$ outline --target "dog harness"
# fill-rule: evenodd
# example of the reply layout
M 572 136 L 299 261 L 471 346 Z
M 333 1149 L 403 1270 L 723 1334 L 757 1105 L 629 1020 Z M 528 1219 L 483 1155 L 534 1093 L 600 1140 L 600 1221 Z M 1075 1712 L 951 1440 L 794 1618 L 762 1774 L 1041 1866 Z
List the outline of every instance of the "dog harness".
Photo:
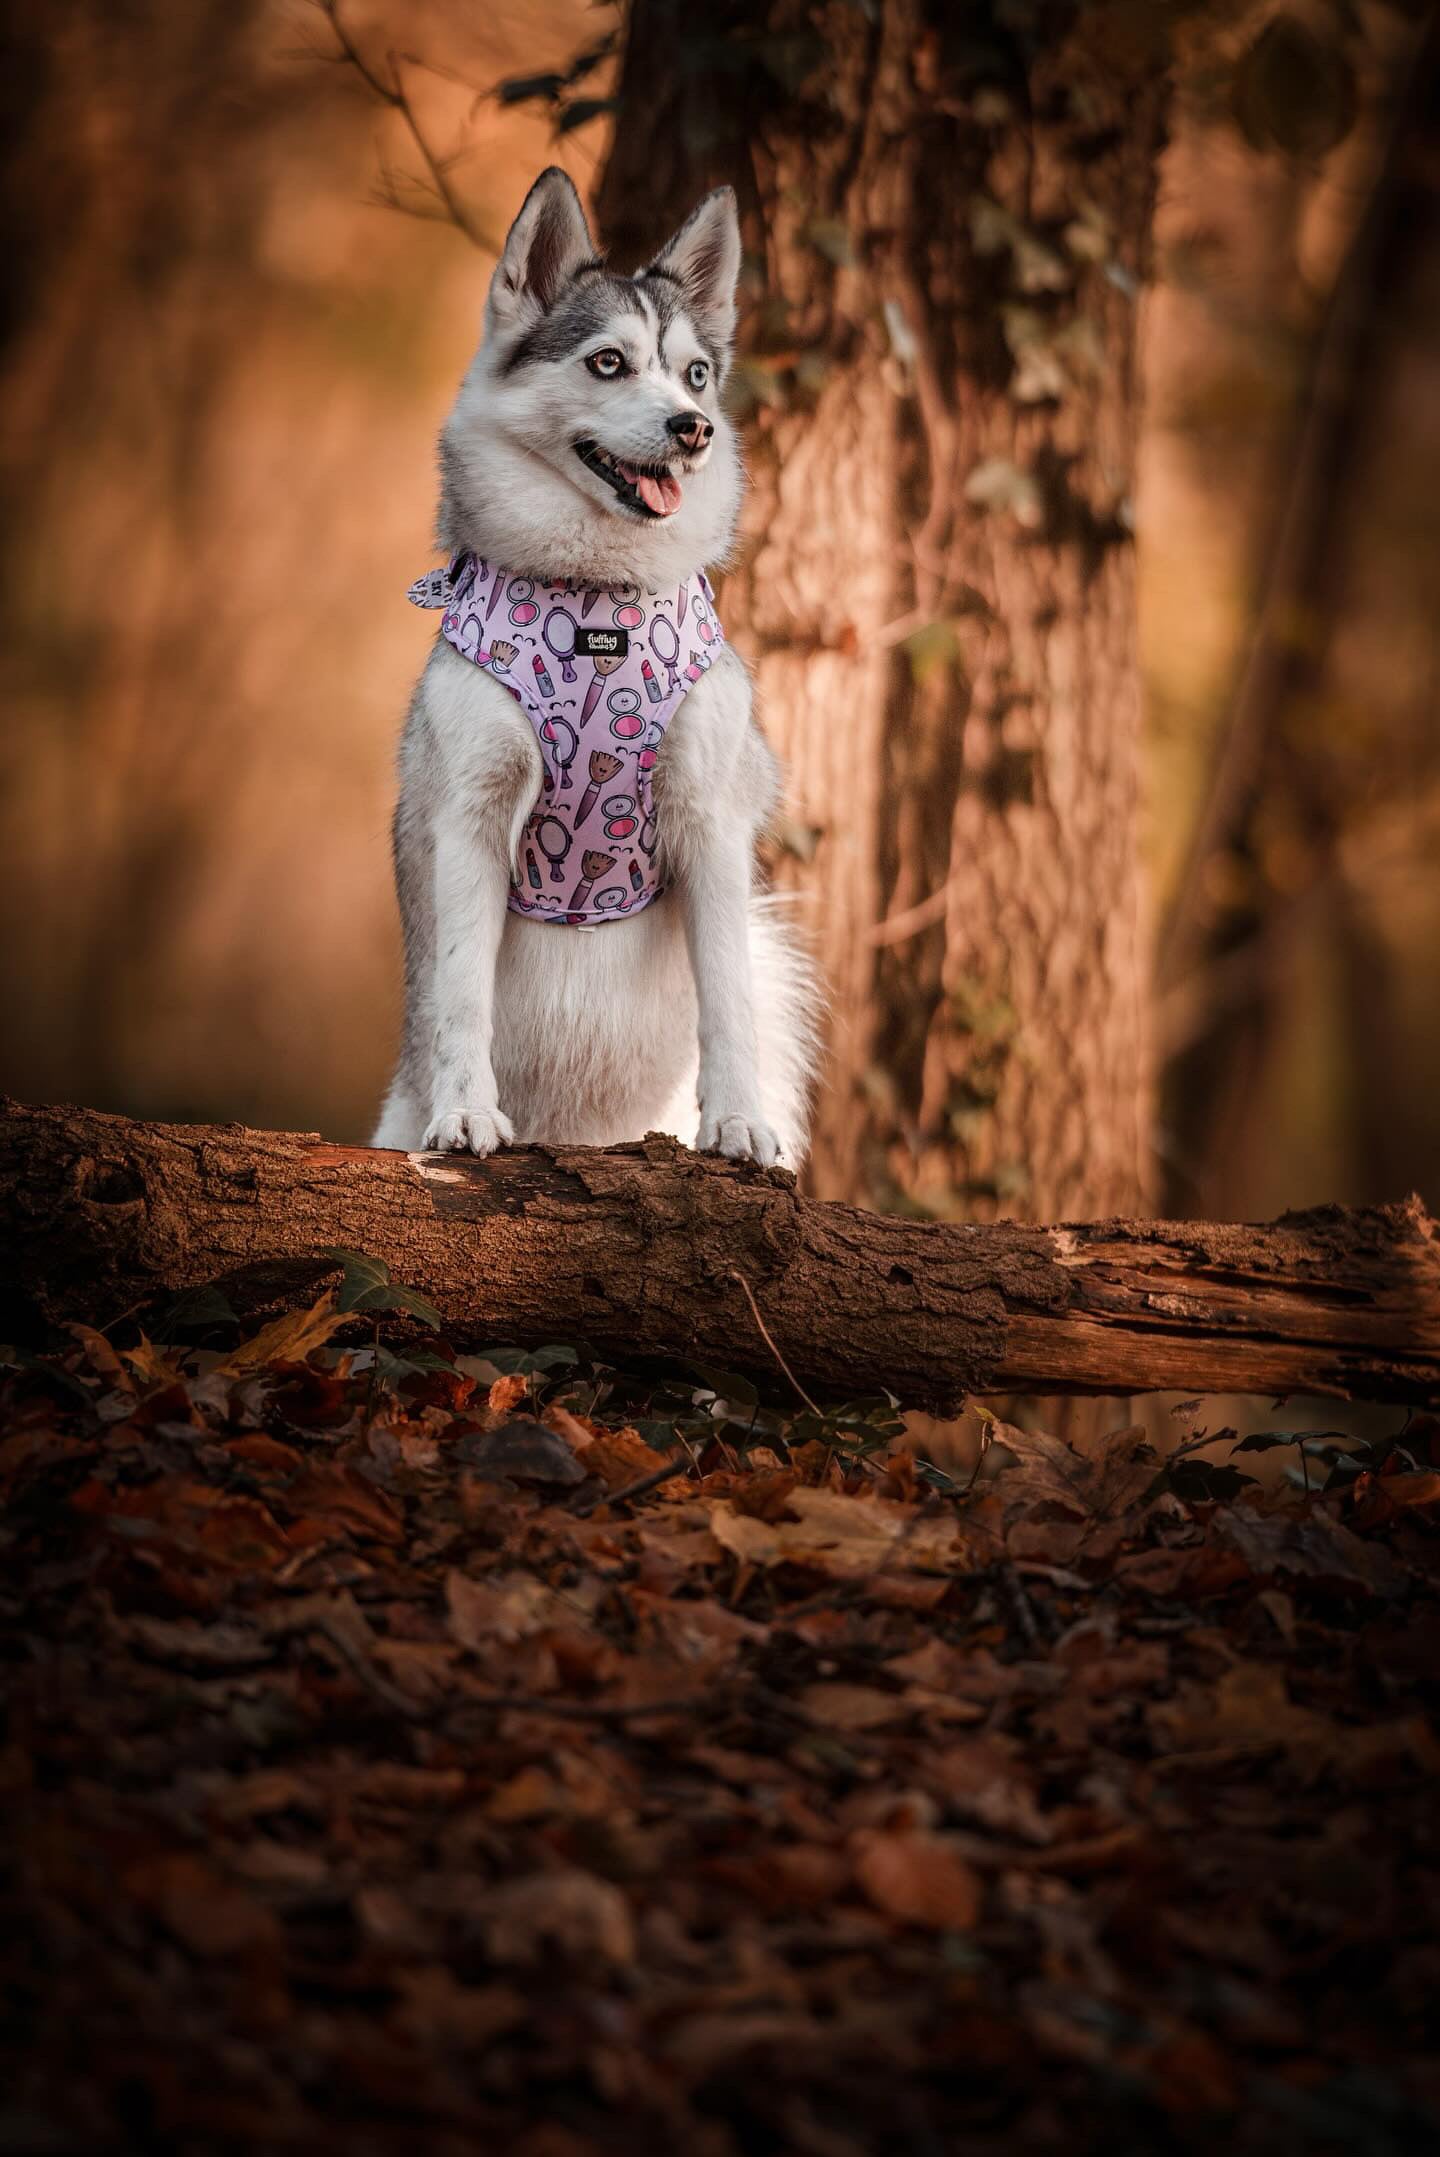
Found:
M 487 671 L 517 699 L 534 729 L 544 765 L 541 789 L 521 837 L 507 904 L 520 915 L 587 928 L 635 913 L 661 895 L 651 778 L 667 728 L 684 695 L 709 667 L 725 640 L 708 581 L 701 571 L 671 591 L 643 593 L 635 587 L 543 585 L 464 551 L 412 584 L 407 597 L 420 608 L 443 609 L 440 633 L 461 656 Z

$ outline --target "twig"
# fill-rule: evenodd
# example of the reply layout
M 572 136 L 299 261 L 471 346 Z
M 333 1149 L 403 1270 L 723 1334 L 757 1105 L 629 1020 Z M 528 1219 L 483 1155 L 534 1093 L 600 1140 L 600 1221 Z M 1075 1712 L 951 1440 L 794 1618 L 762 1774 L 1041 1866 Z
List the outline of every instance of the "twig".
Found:
M 713 1714 L 716 1703 L 714 1696 L 681 1696 L 671 1699 L 632 1704 L 618 1704 L 557 1701 L 540 1697 L 497 1693 L 489 1695 L 467 1694 L 457 1705 L 455 1715 L 462 1716 L 467 1709 L 508 1710 L 551 1715 L 562 1719 L 604 1722 L 621 1722 L 658 1715 L 689 1713 Z
M 997 1578 L 1005 1594 L 1016 1623 L 1028 1646 L 1033 1649 L 1041 1646 L 1041 1634 L 1030 1599 L 1013 1564 L 1007 1562 L 997 1566 Z
M 690 1469 L 691 1463 L 687 1457 L 666 1462 L 662 1467 L 636 1479 L 616 1491 L 598 1493 L 583 1503 L 571 1508 L 572 1517 L 580 1519 L 587 1518 L 602 1505 L 618 1504 L 645 1494 Z
M 952 887 L 956 880 L 952 878 L 914 905 L 876 924 L 865 933 L 865 942 L 872 946 L 886 946 L 906 940 L 943 919 Z
M 396 79 L 392 85 L 376 74 L 343 26 L 340 17 L 340 0 L 317 0 L 340 45 L 342 59 L 352 65 L 374 95 L 401 115 L 430 175 L 437 194 L 448 217 L 472 245 L 480 246 L 483 242 L 446 178 L 445 163 L 432 151 L 423 134 L 402 84 L 399 65 L 393 52 L 390 56 Z
M 725 1269 L 741 1286 L 748 1301 L 758 1329 L 780 1368 L 808 1409 L 823 1421 L 823 1412 L 805 1391 L 786 1362 L 766 1326 L 748 1282 L 737 1268 Z
M 314 1629 L 336 1649 L 352 1674 L 373 1697 L 406 1720 L 419 1721 L 427 1719 L 426 1710 L 389 1683 L 350 1639 L 337 1621 L 320 1620 Z

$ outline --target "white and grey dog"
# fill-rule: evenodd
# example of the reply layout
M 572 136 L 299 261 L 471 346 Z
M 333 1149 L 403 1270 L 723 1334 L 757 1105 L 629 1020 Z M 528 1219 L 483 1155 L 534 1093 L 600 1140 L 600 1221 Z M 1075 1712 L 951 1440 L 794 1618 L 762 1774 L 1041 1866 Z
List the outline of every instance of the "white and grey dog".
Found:
M 733 539 L 743 482 L 736 440 L 719 403 L 734 330 L 740 240 L 733 193 L 712 192 L 646 270 L 620 278 L 599 261 L 576 190 L 559 169 L 536 181 L 510 232 L 488 294 L 483 340 L 442 434 L 440 536 L 454 559 L 428 603 L 448 608 L 404 729 L 393 849 L 405 944 L 406 1004 L 402 1054 L 372 1142 L 381 1147 L 490 1151 L 511 1140 L 605 1145 L 663 1130 L 730 1156 L 798 1166 L 805 1155 L 817 997 L 808 964 L 754 884 L 754 842 L 778 800 L 778 767 L 752 718 L 749 676 L 710 613 L 702 565 L 723 559 Z M 633 640 L 576 626 L 600 598 L 597 620 L 658 623 L 643 676 L 657 707 L 672 655 L 662 724 L 643 735 L 644 701 L 634 689 L 609 694 L 610 730 L 588 761 L 593 784 L 577 797 L 567 768 L 617 657 L 580 658 Z M 583 856 L 585 881 L 565 900 L 549 896 L 542 867 L 599 815 L 622 836 L 647 815 L 649 859 L 630 851 L 630 888 L 616 881 L 590 905 L 591 885 L 625 850 L 597 831 Z M 683 660 L 669 631 L 688 591 L 714 645 Z M 465 611 L 453 591 L 491 573 L 496 620 Z M 635 768 L 635 795 L 595 800 L 609 774 Z M 584 716 L 559 692 L 593 675 Z M 534 592 L 556 599 L 540 646 Z

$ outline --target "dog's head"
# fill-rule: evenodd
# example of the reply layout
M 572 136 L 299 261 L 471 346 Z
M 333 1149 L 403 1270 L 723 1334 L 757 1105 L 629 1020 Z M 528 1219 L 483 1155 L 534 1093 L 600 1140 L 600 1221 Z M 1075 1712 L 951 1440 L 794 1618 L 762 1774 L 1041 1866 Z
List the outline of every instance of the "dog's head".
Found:
M 725 187 L 709 194 L 655 259 L 632 278 L 613 274 L 597 255 L 578 196 L 567 175 L 553 167 L 535 182 L 512 227 L 489 289 L 483 341 L 442 435 L 442 540 L 547 579 L 660 587 L 723 555 L 732 537 L 741 492 L 738 447 L 719 402 L 733 338 L 740 241 L 733 191 Z

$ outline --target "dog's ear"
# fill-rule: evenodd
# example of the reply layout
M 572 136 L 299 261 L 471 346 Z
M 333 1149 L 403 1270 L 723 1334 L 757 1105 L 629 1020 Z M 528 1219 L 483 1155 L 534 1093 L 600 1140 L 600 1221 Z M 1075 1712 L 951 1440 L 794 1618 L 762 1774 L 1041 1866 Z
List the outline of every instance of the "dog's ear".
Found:
M 682 287 L 686 306 L 697 329 L 723 361 L 728 356 L 736 323 L 735 293 L 741 262 L 741 242 L 735 192 L 730 186 L 720 186 L 704 198 L 649 266 L 649 270 L 674 278 Z
M 562 169 L 553 166 L 541 174 L 529 192 L 511 228 L 492 279 L 487 304 L 487 328 L 505 330 L 548 310 L 577 265 L 595 256 L 595 248 L 577 190 Z

